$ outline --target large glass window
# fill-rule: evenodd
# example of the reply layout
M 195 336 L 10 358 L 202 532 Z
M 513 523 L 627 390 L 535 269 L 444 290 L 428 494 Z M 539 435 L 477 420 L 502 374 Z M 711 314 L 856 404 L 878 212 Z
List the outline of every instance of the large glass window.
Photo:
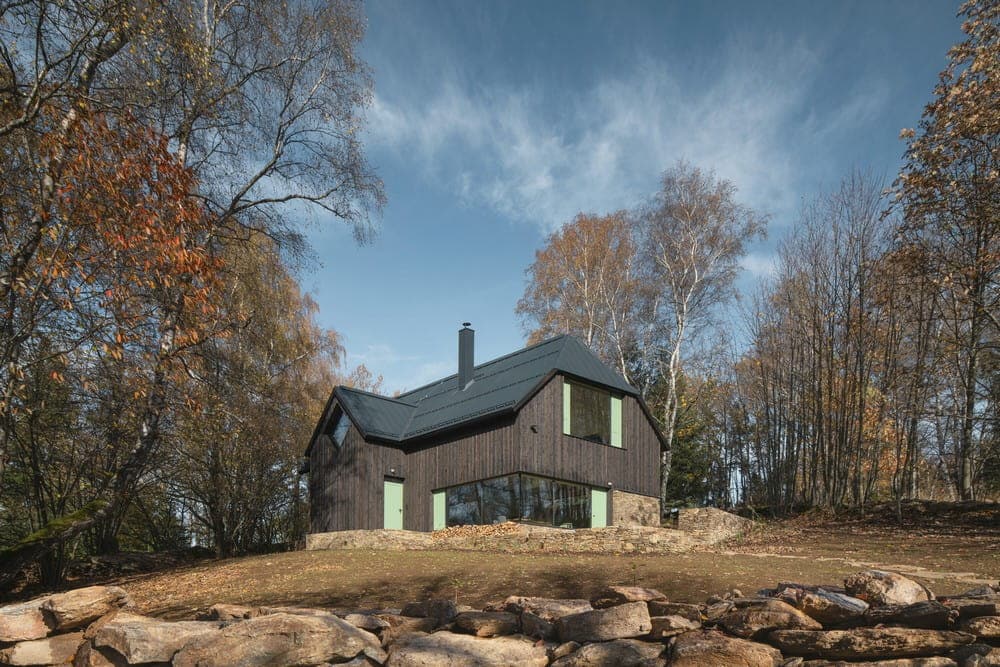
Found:
M 520 519 L 525 522 L 552 525 L 552 506 L 551 481 L 547 479 L 524 475 L 522 479 L 522 514 Z
M 480 497 L 478 485 L 474 483 L 448 489 L 446 493 L 447 515 L 447 526 L 478 524 L 482 523 L 480 511 Z
M 445 489 L 447 513 L 446 520 L 447 526 L 501 523 L 505 521 L 516 521 L 541 525 L 581 528 L 590 526 L 590 487 L 527 475 L 509 475 Z
M 563 429 L 565 434 L 604 444 L 621 447 L 621 398 L 613 395 L 609 391 L 592 386 L 566 380 L 563 386 Z
M 554 526 L 580 528 L 590 526 L 591 512 L 590 501 L 591 495 L 589 489 L 580 485 L 552 482 L 552 488 L 553 498 Z

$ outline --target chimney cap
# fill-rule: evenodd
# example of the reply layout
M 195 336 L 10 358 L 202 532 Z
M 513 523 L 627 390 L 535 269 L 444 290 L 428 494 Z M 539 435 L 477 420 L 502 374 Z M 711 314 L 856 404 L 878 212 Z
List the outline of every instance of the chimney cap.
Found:
M 471 322 L 463 322 L 462 325 L 467 328 L 471 326 Z

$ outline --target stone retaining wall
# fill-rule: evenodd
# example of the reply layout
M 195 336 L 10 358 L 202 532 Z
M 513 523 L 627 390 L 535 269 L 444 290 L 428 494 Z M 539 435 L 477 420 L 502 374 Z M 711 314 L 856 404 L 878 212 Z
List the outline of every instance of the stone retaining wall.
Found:
M 257 607 L 217 604 L 199 613 L 196 620 L 165 621 L 133 613 L 128 595 L 119 587 L 92 587 L 0 607 L 0 665 L 35 666 L 72 664 L 76 667 L 206 667 L 344 664 L 356 667 L 498 666 L 573 667 L 844 667 L 867 664 L 871 667 L 983 667 L 1000 665 L 1000 586 L 988 586 L 941 600 L 919 583 L 892 572 L 869 570 L 856 573 L 839 585 L 814 586 L 784 583 L 747 597 L 735 590 L 699 605 L 673 602 L 656 590 L 635 586 L 609 586 L 591 599 L 550 599 L 512 595 L 478 610 L 443 599 L 420 600 L 392 609 Z
M 702 542 L 683 532 L 669 529 L 648 527 L 613 527 L 594 529 L 563 529 L 513 524 L 517 527 L 510 532 L 485 532 L 478 534 L 467 531 L 451 536 L 448 530 L 433 533 L 399 530 L 357 530 L 309 534 L 306 543 L 306 550 L 343 549 L 430 550 L 468 550 L 513 553 L 680 553 L 690 550 Z

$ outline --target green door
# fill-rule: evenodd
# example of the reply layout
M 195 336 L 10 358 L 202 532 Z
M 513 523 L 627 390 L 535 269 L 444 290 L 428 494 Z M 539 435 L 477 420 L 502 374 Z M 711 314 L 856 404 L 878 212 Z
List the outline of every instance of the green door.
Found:
M 403 529 L 403 483 L 399 481 L 384 480 L 384 529 L 395 529 L 399 530 Z
M 591 528 L 607 527 L 607 499 L 608 491 L 600 489 L 591 489 Z
M 446 529 L 446 519 L 447 509 L 445 491 L 439 491 L 432 494 L 433 501 L 433 522 L 432 526 L 434 531 Z

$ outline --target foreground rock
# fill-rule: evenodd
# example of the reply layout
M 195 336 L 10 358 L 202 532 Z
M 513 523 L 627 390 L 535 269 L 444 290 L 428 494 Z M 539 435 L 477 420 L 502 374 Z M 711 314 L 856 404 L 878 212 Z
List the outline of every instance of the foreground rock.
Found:
M 782 654 L 773 647 L 758 643 L 729 637 L 717 631 L 698 631 L 682 634 L 676 638 L 671 651 L 669 664 L 673 667 L 705 667 L 711 665 L 737 665 L 741 667 L 776 667 L 782 663 Z
M 878 659 L 923 657 L 939 655 L 974 641 L 975 637 L 969 633 L 901 628 L 862 628 L 851 630 L 810 631 L 804 630 L 779 630 L 770 634 L 769 641 L 786 654 L 840 660 L 873 660 Z
M 0 642 L 15 642 L 32 640 L 46 637 L 51 629 L 44 616 L 41 607 L 46 598 L 7 606 L 0 608 Z
M 512 637 L 485 639 L 444 631 L 431 634 L 411 634 L 403 637 L 391 647 L 386 665 L 393 667 L 482 667 L 506 665 L 523 665 L 527 667 L 543 667 L 549 663 L 545 648 L 525 639 Z
M 647 601 L 647 607 L 651 616 L 681 616 L 691 621 L 700 623 L 703 620 L 700 608 L 696 605 L 690 604 L 668 602 L 664 600 Z
M 666 665 L 665 659 L 660 659 L 665 647 L 661 644 L 650 643 L 632 639 L 623 639 L 606 642 L 588 644 L 572 653 L 553 662 L 553 667 L 651 667 L 655 665 Z
M 472 611 L 459 613 L 455 618 L 454 623 L 455 628 L 461 631 L 481 637 L 490 637 L 515 634 L 518 630 L 518 617 L 508 612 L 482 612 Z
M 737 608 L 718 619 L 717 623 L 730 634 L 745 639 L 756 638 L 773 630 L 786 629 L 822 630 L 822 624 L 788 604 L 777 600 L 767 600 L 760 604 L 747 605 L 740 608 L 737 603 Z
M 929 600 L 908 605 L 888 605 L 869 609 L 863 617 L 864 622 L 868 625 L 890 624 L 915 628 L 944 630 L 952 627 L 959 617 L 959 612 L 935 600 Z
M 807 615 L 825 626 L 848 626 L 861 624 L 864 614 L 869 610 L 869 604 L 863 600 L 838 592 L 830 591 L 822 587 L 811 589 L 796 586 L 783 588 L 777 592 L 776 598 L 792 605 Z
M 559 618 L 593 609 L 589 601 L 580 599 L 556 599 L 532 597 L 510 596 L 504 602 L 502 606 L 507 612 L 519 615 L 522 632 L 528 636 L 543 639 L 554 639 L 556 635 L 555 623 Z
M 221 622 L 205 621 L 192 621 L 168 622 L 133 614 L 121 612 L 105 623 L 93 634 L 92 643 L 97 648 L 105 647 L 113 650 L 132 664 L 152 662 L 169 662 L 180 649 L 195 639 L 215 632 L 221 627 Z
M 701 623 L 679 615 L 669 615 L 665 616 L 651 616 L 651 626 L 650 637 L 654 639 L 661 639 L 675 636 L 691 630 L 696 630 L 701 627 Z
M 983 616 L 974 618 L 964 623 L 962 629 L 967 632 L 974 634 L 980 639 L 991 641 L 1000 641 L 1000 616 Z
M 458 612 L 456 605 L 453 601 L 444 599 L 433 599 L 425 601 L 409 603 L 402 608 L 401 615 L 406 616 L 426 618 L 430 618 L 434 619 L 439 627 L 451 623 L 454 619 Z
M 43 611 L 53 619 L 53 631 L 60 632 L 81 627 L 114 610 L 131 607 L 131 601 L 124 589 L 116 586 L 92 586 L 49 596 L 42 606 Z
M 0 651 L 0 664 L 16 666 L 55 665 L 71 662 L 79 647 L 84 642 L 82 633 L 73 633 L 54 636 L 44 639 L 25 641 Z
M 632 602 L 647 602 L 653 600 L 666 600 L 666 596 L 657 590 L 635 586 L 609 586 L 599 593 L 591 600 L 591 604 L 594 609 L 602 609 Z
M 856 667 L 862 664 L 866 667 L 958 667 L 958 663 L 947 657 L 925 657 L 923 658 L 910 658 L 870 661 L 863 662 L 865 663 L 821 660 L 810 660 L 802 662 L 800 667 Z
M 270 665 L 312 665 L 330 662 L 344 662 L 364 654 L 382 663 L 386 656 L 374 636 L 334 616 L 324 617 L 280 613 L 237 622 L 187 643 L 174 657 L 172 663 L 174 667 L 252 667 Z
M 982 616 L 1000 616 L 1000 595 L 996 595 L 995 599 L 985 598 L 977 598 L 955 597 L 942 600 L 942 604 L 951 609 L 958 611 L 960 620 Z
M 562 617 L 555 624 L 560 641 L 590 642 L 639 637 L 648 634 L 652 628 L 649 613 L 645 602 L 632 602 L 608 608 L 589 611 Z
M 867 570 L 852 575 L 845 580 L 845 589 L 848 594 L 865 601 L 872 606 L 895 605 L 907 605 L 932 599 L 932 595 L 929 590 L 917 582 L 898 573 L 880 570 Z

